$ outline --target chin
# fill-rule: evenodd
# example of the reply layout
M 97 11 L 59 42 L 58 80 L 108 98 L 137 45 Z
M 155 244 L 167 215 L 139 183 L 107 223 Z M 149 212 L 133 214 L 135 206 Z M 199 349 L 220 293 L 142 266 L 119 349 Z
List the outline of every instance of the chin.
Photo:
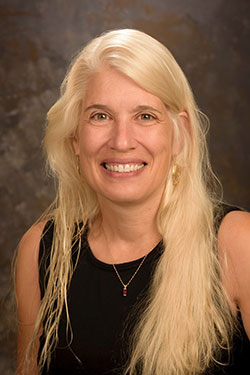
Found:
M 107 200 L 117 204 L 126 205 L 135 205 L 146 200 L 145 199 L 141 194 L 136 195 L 134 191 L 133 192 L 129 194 L 127 192 L 121 193 L 123 192 L 117 192 L 117 194 L 111 193 L 113 194 L 103 194 L 100 196 L 106 200 Z

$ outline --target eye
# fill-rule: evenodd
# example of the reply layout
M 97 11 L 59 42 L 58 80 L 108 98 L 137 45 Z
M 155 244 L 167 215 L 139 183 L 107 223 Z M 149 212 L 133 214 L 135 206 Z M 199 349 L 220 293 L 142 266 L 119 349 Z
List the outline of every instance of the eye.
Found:
M 106 113 L 95 113 L 91 115 L 90 118 L 91 119 L 99 121 L 104 121 L 110 118 L 109 117 Z
M 153 115 L 149 113 L 143 113 L 138 116 L 140 120 L 147 121 L 151 121 L 156 120 L 156 116 Z

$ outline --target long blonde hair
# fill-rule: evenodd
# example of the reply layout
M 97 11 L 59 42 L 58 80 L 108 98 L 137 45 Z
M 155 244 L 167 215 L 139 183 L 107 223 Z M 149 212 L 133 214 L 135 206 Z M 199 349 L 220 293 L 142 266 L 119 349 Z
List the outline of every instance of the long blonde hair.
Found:
M 220 282 L 220 268 L 218 260 L 215 226 L 215 212 L 218 212 L 219 202 L 214 193 L 214 177 L 208 159 L 205 137 L 207 126 L 207 119 L 198 109 L 191 90 L 184 74 L 167 48 L 145 33 L 130 29 L 109 31 L 93 40 L 77 55 L 70 67 L 62 86 L 61 97 L 49 111 L 44 146 L 47 153 L 49 167 L 58 182 L 57 196 L 50 213 L 54 223 L 54 237 L 52 246 L 47 286 L 37 321 L 33 339 L 33 344 L 43 325 L 45 342 L 42 348 L 39 362 L 40 370 L 50 359 L 51 353 L 58 340 L 58 325 L 62 310 L 65 305 L 68 322 L 70 328 L 70 318 L 67 307 L 67 293 L 73 271 L 71 256 L 72 243 L 80 239 L 86 223 L 92 223 L 100 212 L 95 192 L 91 189 L 83 175 L 79 175 L 72 140 L 79 124 L 80 111 L 90 75 L 107 66 L 115 69 L 129 77 L 144 89 L 160 98 L 167 107 L 171 115 L 175 131 L 175 136 L 178 137 L 180 124 L 176 115 L 181 111 L 186 111 L 189 121 L 189 130 L 184 130 L 183 148 L 175 161 L 181 167 L 181 177 L 178 185 L 174 187 L 170 178 L 167 179 L 165 192 L 158 211 L 158 227 L 163 239 L 165 250 L 158 263 L 152 283 L 147 303 L 140 317 L 131 342 L 131 354 L 124 373 L 132 375 L 136 374 L 138 367 L 143 375 L 181 375 L 201 373 L 216 359 L 222 346 L 229 347 L 230 339 L 233 327 L 233 318 L 228 301 Z

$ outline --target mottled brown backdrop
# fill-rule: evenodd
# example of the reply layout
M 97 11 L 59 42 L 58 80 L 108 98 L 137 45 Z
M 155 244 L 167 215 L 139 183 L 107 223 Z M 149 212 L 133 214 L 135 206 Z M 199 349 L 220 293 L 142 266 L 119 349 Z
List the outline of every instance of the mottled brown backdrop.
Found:
M 212 163 L 217 174 L 222 181 L 226 200 L 250 209 L 250 179 L 249 175 L 250 159 L 249 149 L 250 133 L 249 121 L 250 113 L 249 105 L 250 95 L 250 18 L 249 0 L 109 0 L 0 0 L 0 60 L 1 97 L 0 108 L 1 112 L 0 177 L 1 220 L 0 229 L 0 298 L 1 302 L 0 319 L 0 374 L 14 374 L 15 361 L 12 352 L 15 347 L 15 335 L 8 327 L 14 327 L 10 310 L 11 300 L 8 293 L 11 258 L 22 234 L 50 203 L 54 194 L 52 182 L 45 178 L 43 157 L 41 147 L 46 112 L 58 97 L 60 84 L 65 74 L 69 59 L 91 38 L 108 29 L 129 27 L 139 29 L 152 35 L 168 46 L 182 67 L 190 81 L 201 110 L 209 116 L 211 123 L 209 142 Z

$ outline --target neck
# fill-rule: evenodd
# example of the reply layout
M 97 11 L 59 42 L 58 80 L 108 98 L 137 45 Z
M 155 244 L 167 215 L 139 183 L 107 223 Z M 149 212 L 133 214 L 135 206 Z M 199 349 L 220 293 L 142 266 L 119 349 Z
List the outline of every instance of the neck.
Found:
M 106 202 L 100 199 L 101 216 L 94 224 L 92 230 L 89 235 L 90 246 L 94 254 L 98 259 L 108 263 L 121 263 L 131 261 L 139 258 L 145 255 L 156 246 L 161 239 L 161 236 L 158 231 L 156 223 L 156 218 L 158 209 L 158 205 L 153 204 L 141 205 L 119 205 L 114 203 Z

